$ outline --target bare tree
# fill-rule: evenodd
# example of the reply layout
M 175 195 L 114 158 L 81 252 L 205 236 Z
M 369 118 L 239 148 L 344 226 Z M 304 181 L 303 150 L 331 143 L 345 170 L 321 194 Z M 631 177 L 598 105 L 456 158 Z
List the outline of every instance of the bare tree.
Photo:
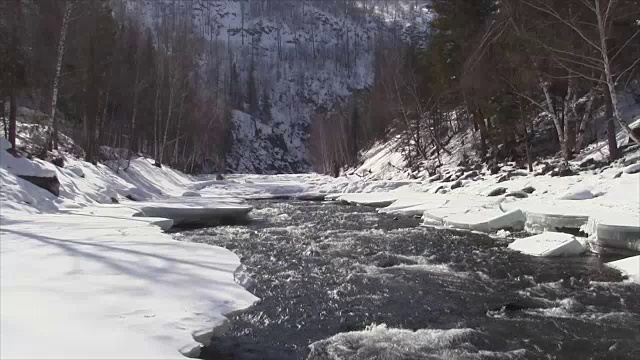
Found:
M 58 149 L 58 122 L 55 115 L 57 106 L 60 77 L 68 28 L 72 13 L 73 8 L 77 0 L 67 0 L 64 9 L 62 23 L 60 29 L 60 36 L 58 41 L 57 56 L 54 79 L 53 82 L 51 100 L 51 106 L 49 116 L 49 146 Z
M 627 47 L 640 33 L 640 28 L 627 38 L 621 40 L 621 44 L 612 55 L 610 41 L 614 36 L 613 31 L 614 23 L 622 16 L 632 15 L 638 11 L 637 4 L 635 10 L 619 5 L 625 1 L 615 0 L 574 0 L 569 2 L 573 5 L 577 5 L 585 15 L 580 16 L 571 12 L 561 12 L 558 7 L 567 5 L 560 2 L 552 2 L 540 0 L 519 0 L 530 8 L 548 16 L 557 21 L 577 36 L 583 46 L 570 49 L 557 47 L 543 41 L 540 42 L 545 48 L 555 54 L 555 62 L 569 73 L 569 77 L 580 77 L 594 82 L 603 84 L 611 100 L 613 118 L 627 134 L 631 139 L 640 144 L 640 139 L 635 135 L 624 121 L 621 112 L 616 88 L 620 79 L 624 76 L 640 62 L 640 57 L 630 64 L 621 63 L 621 55 Z M 604 75 L 602 77 L 594 76 L 583 69 L 596 70 Z M 599 55 L 594 56 L 593 52 Z

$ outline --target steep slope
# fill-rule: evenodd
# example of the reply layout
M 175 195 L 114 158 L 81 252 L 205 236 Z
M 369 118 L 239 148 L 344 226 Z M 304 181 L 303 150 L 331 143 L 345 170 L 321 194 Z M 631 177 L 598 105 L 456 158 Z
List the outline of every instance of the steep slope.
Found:
M 202 74 L 213 91 L 223 91 L 234 108 L 232 120 L 234 144 L 227 159 L 227 165 L 230 171 L 267 173 L 286 172 L 305 172 L 310 170 L 307 147 L 309 124 L 314 113 L 326 111 L 349 98 L 353 90 L 368 88 L 373 82 L 373 55 L 376 39 L 381 32 L 396 31 L 405 40 L 424 38 L 425 18 L 422 13 L 415 10 L 415 2 L 349 1 L 313 0 L 309 1 L 291 0 L 244 1 L 236 0 L 193 0 L 185 1 L 163 0 L 126 0 L 128 11 L 143 20 L 155 32 L 163 21 L 170 21 L 176 15 L 190 15 L 194 34 L 206 40 L 209 50 L 203 57 L 203 63 L 214 64 L 215 74 Z

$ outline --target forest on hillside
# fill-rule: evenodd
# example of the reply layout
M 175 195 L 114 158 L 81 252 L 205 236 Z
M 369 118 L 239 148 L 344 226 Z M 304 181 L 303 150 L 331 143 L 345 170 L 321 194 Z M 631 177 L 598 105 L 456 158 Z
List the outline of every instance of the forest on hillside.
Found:
M 235 170 L 231 157 L 270 157 L 275 153 L 302 152 L 275 165 L 273 171 L 300 171 L 294 162 L 308 161 L 316 171 L 330 173 L 358 164 L 358 154 L 380 140 L 399 135 L 409 166 L 421 167 L 422 162 L 452 151 L 446 144 L 457 132 L 473 129 L 475 156 L 486 162 L 508 159 L 530 164 L 549 147 L 568 160 L 596 138 L 600 128 L 608 133 L 610 161 L 620 154 L 615 135 L 617 127 L 638 143 L 640 136 L 627 126 L 622 109 L 623 99 L 640 100 L 640 0 L 304 0 L 157 0 L 8 0 L 0 3 L 0 112 L 6 137 L 15 145 L 19 107 L 37 110 L 40 117 L 29 121 L 42 125 L 42 142 L 30 151 L 43 158 L 55 158 L 61 131 L 81 145 L 77 155 L 93 163 L 114 157 L 127 158 L 143 152 L 155 158 L 157 165 L 168 164 L 188 172 Z M 244 147 L 233 149 L 248 130 L 238 125 L 238 112 L 246 114 L 252 129 Z M 540 146 L 538 125 L 543 120 L 553 125 L 554 136 Z
M 404 43 L 400 51 L 392 51 L 381 38 L 375 51 L 375 79 L 370 91 L 357 102 L 325 116 L 329 120 L 315 122 L 312 136 L 323 171 L 330 172 L 331 166 L 357 163 L 358 151 L 371 145 L 381 137 L 400 133 L 403 153 L 410 167 L 451 152 L 446 145 L 457 132 L 471 128 L 475 136 L 475 155 L 484 162 L 513 161 L 531 166 L 538 156 L 559 152 L 564 160 L 569 160 L 596 139 L 599 129 L 606 131 L 610 161 L 619 157 L 619 145 L 616 140 L 616 129 L 621 129 L 637 144 L 640 134 L 629 129 L 622 113 L 622 99 L 640 103 L 640 2 L 636 0 L 511 0 L 505 1 L 431 0 L 422 9 L 430 18 L 426 45 L 415 40 Z M 540 139 L 539 123 L 552 123 L 553 136 Z

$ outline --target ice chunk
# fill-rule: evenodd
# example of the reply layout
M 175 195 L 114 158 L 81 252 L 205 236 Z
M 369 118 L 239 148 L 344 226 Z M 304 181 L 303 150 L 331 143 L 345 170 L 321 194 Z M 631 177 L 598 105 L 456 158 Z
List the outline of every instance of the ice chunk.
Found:
M 606 214 L 602 213 L 595 216 L 589 217 L 587 224 L 583 227 L 583 231 L 595 238 L 595 243 L 600 246 L 640 251 L 640 215 L 636 214 L 622 214 L 611 212 Z
M 569 256 L 575 256 L 581 254 L 586 250 L 582 243 L 577 240 L 575 236 L 569 234 L 554 232 L 544 232 L 544 233 L 525 238 L 519 239 L 515 241 L 507 246 L 511 249 L 525 253 L 530 255 L 546 257 Z
M 585 214 L 576 214 L 568 213 L 560 214 L 551 210 L 547 213 L 539 212 L 533 212 L 527 211 L 526 216 L 525 231 L 532 233 L 541 233 L 547 231 L 555 231 L 563 229 L 573 229 L 577 230 L 587 223 L 589 217 Z
M 220 222 L 242 220 L 252 210 L 251 206 L 234 201 L 217 200 L 204 198 L 191 198 L 189 202 L 168 202 L 145 203 L 140 206 L 141 215 L 148 217 L 156 217 L 172 219 L 175 225 L 204 225 L 219 224 Z M 203 201 L 193 201 L 196 199 Z
M 307 192 L 299 194 L 294 197 L 299 200 L 310 201 L 324 201 L 325 199 L 326 194 L 322 193 L 314 192 Z
M 498 209 L 491 211 L 490 210 L 467 214 L 454 215 L 444 219 L 444 225 L 456 228 L 466 229 L 489 233 L 504 229 L 521 230 L 524 228 L 525 216 L 521 210 L 517 209 L 507 212 L 502 212 Z
M 337 198 L 337 200 L 351 204 L 363 205 L 377 207 L 384 207 L 388 206 L 392 204 L 397 200 L 397 196 L 387 193 L 356 193 L 354 194 L 345 194 Z
M 622 273 L 628 276 L 631 281 L 640 282 L 640 255 L 619 260 L 607 263 L 605 264 L 618 270 Z

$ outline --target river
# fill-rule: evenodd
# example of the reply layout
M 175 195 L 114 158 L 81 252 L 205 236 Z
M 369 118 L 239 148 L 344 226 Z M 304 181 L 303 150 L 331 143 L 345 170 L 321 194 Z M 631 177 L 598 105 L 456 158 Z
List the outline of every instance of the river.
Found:
M 640 285 L 622 281 L 619 273 L 605 266 L 597 256 L 552 259 L 531 257 L 506 249 L 508 242 L 469 232 L 419 227 L 419 219 L 381 214 L 370 208 L 329 203 L 292 201 L 255 201 L 249 224 L 180 231 L 176 236 L 180 239 L 222 246 L 238 254 L 250 279 L 244 286 L 262 300 L 251 309 L 232 316 L 230 330 L 214 338 L 201 354 L 202 359 L 280 360 L 301 359 L 528 359 L 536 358 L 587 359 L 640 359 Z

